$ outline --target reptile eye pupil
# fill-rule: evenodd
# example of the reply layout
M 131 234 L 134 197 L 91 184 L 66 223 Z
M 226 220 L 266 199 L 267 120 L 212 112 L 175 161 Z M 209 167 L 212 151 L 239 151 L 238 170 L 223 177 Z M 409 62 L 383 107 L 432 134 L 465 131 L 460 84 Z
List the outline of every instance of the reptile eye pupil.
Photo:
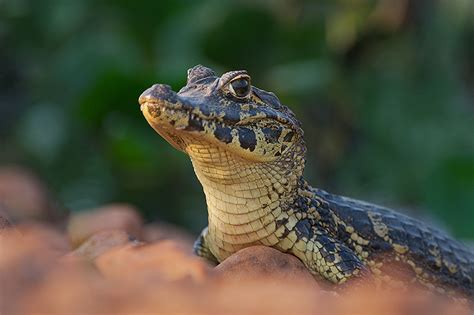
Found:
M 243 78 L 239 79 L 238 79 L 231 82 L 232 88 L 234 92 L 237 97 L 244 97 L 248 95 L 250 91 L 250 85 L 248 80 Z

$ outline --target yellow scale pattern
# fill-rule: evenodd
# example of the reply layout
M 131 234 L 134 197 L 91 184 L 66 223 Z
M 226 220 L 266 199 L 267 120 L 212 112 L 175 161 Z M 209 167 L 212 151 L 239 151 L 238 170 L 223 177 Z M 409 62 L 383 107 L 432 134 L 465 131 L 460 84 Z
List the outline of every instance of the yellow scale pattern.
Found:
M 195 142 L 187 146 L 187 150 L 192 158 L 193 165 L 197 176 L 203 186 L 207 202 L 209 217 L 208 237 L 211 251 L 220 262 L 236 251 L 253 244 L 261 244 L 274 247 L 279 241 L 276 231 L 276 221 L 281 214 L 280 202 L 282 194 L 286 194 L 285 188 L 280 183 L 274 189 L 270 189 L 275 181 L 275 176 L 280 176 L 275 170 L 258 167 L 238 158 L 217 146 L 210 146 L 206 143 Z

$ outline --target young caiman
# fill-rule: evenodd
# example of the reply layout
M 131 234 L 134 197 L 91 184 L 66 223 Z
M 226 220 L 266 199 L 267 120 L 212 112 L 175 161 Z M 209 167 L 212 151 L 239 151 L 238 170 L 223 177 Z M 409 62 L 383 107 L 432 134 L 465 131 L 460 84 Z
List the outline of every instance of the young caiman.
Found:
M 146 90 L 139 98 L 143 114 L 150 125 L 170 144 L 190 156 L 195 172 L 204 190 L 208 209 L 208 224 L 195 244 L 195 253 L 219 263 L 240 249 L 257 244 L 269 246 L 298 257 L 314 275 L 338 284 L 365 274 L 373 275 L 383 283 L 397 283 L 393 276 L 394 269 L 405 276 L 404 282 L 420 283 L 439 292 L 458 292 L 471 298 L 474 294 L 474 254 L 463 245 L 440 231 L 421 222 L 386 208 L 346 197 L 338 196 L 310 186 L 303 178 L 306 150 L 301 125 L 291 110 L 282 104 L 274 94 L 252 86 L 247 71 L 230 71 L 218 77 L 212 69 L 199 65 L 188 70 L 187 83 L 177 94 L 168 85 L 156 84 Z

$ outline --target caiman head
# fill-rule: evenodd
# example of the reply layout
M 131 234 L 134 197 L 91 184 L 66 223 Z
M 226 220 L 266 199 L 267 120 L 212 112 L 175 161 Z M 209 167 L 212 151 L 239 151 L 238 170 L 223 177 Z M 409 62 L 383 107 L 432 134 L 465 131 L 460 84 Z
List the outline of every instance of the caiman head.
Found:
M 188 70 L 187 83 L 177 94 L 168 85 L 156 84 L 143 92 L 139 99 L 142 111 L 149 124 L 165 139 L 172 145 L 190 156 L 195 168 L 213 167 L 219 168 L 224 176 L 226 168 L 232 168 L 237 165 L 243 166 L 270 165 L 283 169 L 288 174 L 299 177 L 303 171 L 305 150 L 302 130 L 292 111 L 282 104 L 274 94 L 257 88 L 251 85 L 251 79 L 245 70 L 228 72 L 219 77 L 211 69 L 198 65 Z

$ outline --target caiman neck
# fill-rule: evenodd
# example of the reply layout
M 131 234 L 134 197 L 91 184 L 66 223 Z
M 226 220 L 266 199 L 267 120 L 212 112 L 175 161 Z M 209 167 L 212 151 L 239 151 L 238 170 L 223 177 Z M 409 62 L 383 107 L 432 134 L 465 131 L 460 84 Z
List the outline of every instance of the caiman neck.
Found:
M 274 233 L 276 229 L 276 220 L 293 202 L 298 192 L 302 169 L 292 169 L 289 165 L 298 161 L 283 158 L 271 163 L 261 163 L 249 162 L 217 146 L 201 145 L 194 144 L 187 147 L 187 151 L 191 157 L 195 172 L 203 187 L 207 203 L 209 219 L 209 237 L 213 239 L 210 243 L 215 246 L 210 249 L 218 259 L 224 259 L 235 251 L 253 244 L 275 245 L 278 241 Z

